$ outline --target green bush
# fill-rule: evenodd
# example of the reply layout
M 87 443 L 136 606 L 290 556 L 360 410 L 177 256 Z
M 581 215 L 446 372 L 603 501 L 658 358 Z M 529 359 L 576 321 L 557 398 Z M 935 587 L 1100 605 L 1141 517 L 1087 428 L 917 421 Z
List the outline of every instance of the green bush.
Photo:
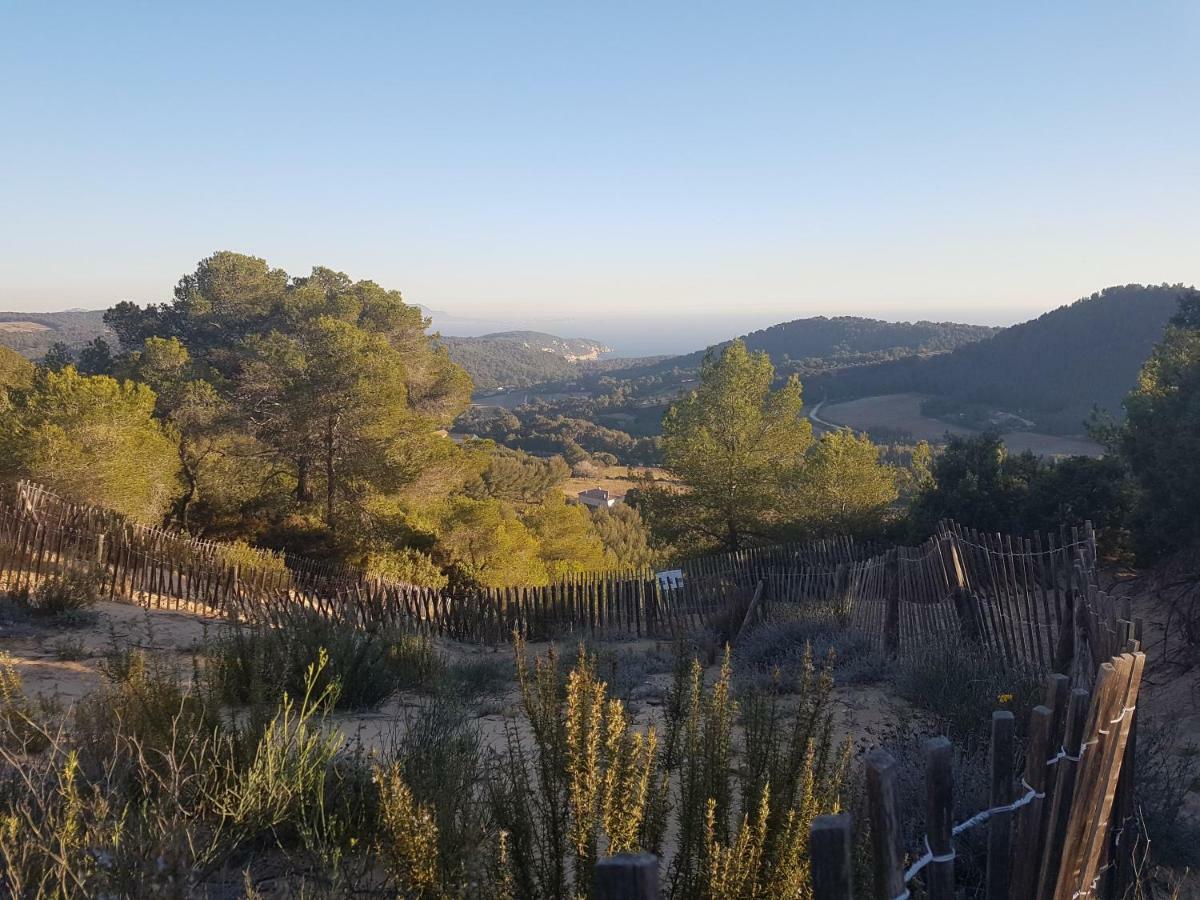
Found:
M 101 671 L 110 679 L 108 684 L 79 701 L 74 708 L 74 738 L 85 770 L 93 772 L 121 768 L 131 772 L 139 768 L 133 757 L 164 755 L 174 745 L 182 746 L 205 742 L 216 734 L 221 724 L 216 706 L 206 697 L 184 684 L 180 672 L 172 661 L 140 649 L 131 649 L 121 653 L 110 653 L 101 665 Z
M 41 697 L 31 700 L 25 696 L 23 681 L 11 657 L 5 651 L 0 651 L 0 747 L 20 753 L 40 753 L 50 742 L 50 722 L 60 711 L 54 700 Z
M 468 659 L 447 663 L 442 676 L 439 680 L 439 693 L 462 703 L 472 703 L 479 700 L 500 697 L 515 681 L 515 672 L 511 660 L 506 657 L 492 658 L 472 657 Z
M 438 697 L 406 716 L 402 734 L 390 753 L 417 802 L 430 808 L 436 827 L 437 853 L 442 867 L 441 880 L 448 885 L 479 880 L 480 849 L 486 846 L 489 826 L 488 811 L 482 789 L 484 770 L 484 750 L 481 738 L 465 707 L 444 697 Z
M 279 703 L 256 730 L 216 719 L 202 700 L 184 688 L 173 669 L 153 658 L 134 656 L 127 679 L 108 686 L 82 703 L 72 730 L 41 726 L 45 742 L 35 753 L 0 742 L 0 892 L 5 896 L 208 896 L 213 888 L 226 891 L 228 875 L 243 866 L 257 867 L 259 858 L 289 886 L 301 886 L 311 878 L 339 895 L 375 885 L 349 884 L 334 847 L 355 845 L 347 837 L 347 825 L 364 838 L 357 853 L 366 871 L 376 846 L 374 822 L 351 819 L 354 805 L 333 803 L 343 736 L 327 727 L 330 692 L 316 690 L 323 659 L 310 670 L 302 694 Z M 351 784 L 363 783 L 351 761 Z
M 79 661 L 85 659 L 90 655 L 83 641 L 78 639 L 63 638 L 53 644 L 52 649 L 58 661 Z
M 35 616 L 53 618 L 57 620 L 86 619 L 86 614 L 99 600 L 100 586 L 98 576 L 90 572 L 75 570 L 68 570 L 63 574 L 47 578 L 30 593 L 17 598 L 17 602 L 25 606 Z
M 247 704 L 275 703 L 285 691 L 296 697 L 303 688 L 307 671 L 324 651 L 328 662 L 320 672 L 318 688 L 322 690 L 337 683 L 335 706 L 344 709 L 373 709 L 399 690 L 433 690 L 445 666 L 428 638 L 387 631 L 369 631 L 313 613 L 293 613 L 277 625 L 236 625 L 223 628 L 206 645 L 206 676 L 216 694 L 225 702 Z
M 386 661 L 396 691 L 434 692 L 445 686 L 446 663 L 436 650 L 429 638 L 421 635 L 398 634 L 384 637 L 387 648 Z

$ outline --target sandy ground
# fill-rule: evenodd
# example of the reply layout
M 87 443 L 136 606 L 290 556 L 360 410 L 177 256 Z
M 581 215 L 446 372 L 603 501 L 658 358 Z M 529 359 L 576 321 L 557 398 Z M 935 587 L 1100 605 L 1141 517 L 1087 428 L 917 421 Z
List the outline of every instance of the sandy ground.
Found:
M 145 609 L 125 604 L 102 602 L 95 607 L 96 621 L 83 627 L 64 628 L 0 621 L 0 651 L 8 655 L 22 679 L 26 694 L 55 698 L 65 709 L 102 685 L 101 664 L 106 653 L 115 648 L 138 647 L 175 660 L 182 679 L 191 677 L 193 660 L 208 631 L 216 628 L 219 622 L 189 614 Z M 835 731 L 837 740 L 862 734 L 911 712 L 907 705 L 879 685 L 839 686 L 834 689 Z M 367 749 L 381 749 L 403 731 L 405 717 L 427 700 L 419 695 L 400 694 L 372 712 L 334 713 L 330 722 L 341 729 L 351 742 L 358 741 Z M 503 747 L 506 724 L 521 718 L 519 691 L 511 681 L 494 696 L 482 698 L 476 706 L 476 721 L 486 745 L 498 750 Z M 664 724 L 662 706 L 671 678 L 667 664 L 652 667 L 641 681 L 627 689 L 632 722 L 639 727 Z M 452 661 L 480 659 L 512 661 L 512 649 L 445 643 L 439 649 Z M 620 640 L 604 646 L 620 660 L 654 652 L 662 660 L 672 652 L 669 642 Z M 532 644 L 526 649 L 530 657 L 546 653 L 549 644 Z M 706 668 L 706 679 L 711 682 L 717 675 L 717 666 Z M 569 649 L 570 641 L 557 644 L 561 653 Z
M 822 404 L 818 413 L 820 419 L 830 423 L 864 430 L 875 427 L 909 431 L 916 440 L 935 442 L 942 441 L 947 433 L 954 435 L 966 435 L 979 433 L 973 429 L 947 423 L 921 414 L 920 407 L 924 395 L 905 393 L 870 397 L 836 404 Z M 1065 437 L 1025 431 L 1014 431 L 1004 434 L 1004 440 L 1009 449 L 1016 452 L 1030 450 L 1039 455 L 1078 455 L 1099 456 L 1103 450 L 1098 443 L 1082 438 Z
M 207 629 L 216 627 L 217 621 L 190 614 L 144 609 L 128 604 L 101 602 L 95 606 L 96 621 L 83 627 L 47 627 L 29 623 L 0 621 L 0 651 L 11 655 L 27 694 L 53 696 L 67 706 L 99 687 L 102 682 L 99 666 L 104 654 L 115 647 L 136 646 L 177 658 L 184 677 L 190 674 L 193 652 L 202 642 Z
M 1105 572 L 1104 587 L 1115 596 L 1131 598 L 1134 618 L 1142 618 L 1144 623 L 1143 644 L 1147 662 L 1138 700 L 1138 712 L 1143 728 L 1168 728 L 1170 740 L 1167 750 L 1170 757 L 1192 778 L 1191 789 L 1184 799 L 1183 812 L 1193 818 L 1200 817 L 1200 666 L 1179 664 L 1179 635 L 1168 633 L 1168 610 L 1152 580 Z M 1200 872 L 1177 873 L 1181 900 L 1200 900 Z M 1139 749 L 1145 743 L 1144 730 L 1139 732 Z

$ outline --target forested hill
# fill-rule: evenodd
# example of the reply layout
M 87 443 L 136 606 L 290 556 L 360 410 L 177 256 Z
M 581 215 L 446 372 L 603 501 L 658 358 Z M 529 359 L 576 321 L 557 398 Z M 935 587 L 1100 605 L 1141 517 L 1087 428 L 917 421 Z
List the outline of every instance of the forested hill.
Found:
M 455 363 L 461 366 L 470 374 L 476 390 L 485 392 L 502 388 L 521 388 L 544 382 L 570 378 L 576 375 L 576 362 L 595 359 L 609 349 L 599 342 L 580 338 L 564 338 L 540 332 L 526 331 L 511 331 L 472 337 L 442 336 L 440 340 Z
M 992 336 L 1000 329 L 985 326 L 944 322 L 891 322 L 852 316 L 826 317 L 820 316 L 784 322 L 746 335 L 743 339 L 749 350 L 766 351 L 777 365 L 791 361 L 862 356 L 904 356 L 944 352 Z M 698 351 L 672 361 L 682 365 L 699 365 L 706 351 Z
M 584 338 L 564 338 L 544 332 L 521 330 L 485 334 L 478 338 L 458 338 L 454 340 L 482 340 L 515 343 L 529 349 L 540 350 L 561 356 L 571 361 L 597 359 L 602 353 L 610 352 L 610 348 L 597 341 Z
M 1003 410 L 1033 420 L 1039 429 L 1078 434 L 1094 405 L 1118 414 L 1122 398 L 1134 386 L 1140 368 L 1163 333 L 1167 321 L 1175 311 L 1180 294 L 1195 293 L 1194 287 L 1128 285 L 1112 287 L 1023 323 L 1006 329 L 984 341 L 965 345 L 943 355 L 899 360 L 824 374 L 806 381 L 806 395 L 812 399 L 835 399 L 910 391 L 931 394 L 943 401 L 939 413 L 969 413 L 972 406 Z
M 742 339 L 750 351 L 767 351 L 781 375 L 796 372 L 805 377 L 817 371 L 926 354 L 946 352 L 967 343 L 985 339 L 1000 330 L 994 327 L 944 322 L 890 322 L 854 316 L 827 317 L 819 316 L 785 322 L 744 335 Z M 607 373 L 608 377 L 667 379 L 695 374 L 708 350 L 718 352 L 728 346 L 728 341 L 689 354 L 669 357 L 659 362 L 634 364 L 624 371 Z
M 78 349 L 93 339 L 102 336 L 111 341 L 114 337 L 103 321 L 103 310 L 85 310 L 75 309 L 48 313 L 30 313 L 0 312 L 0 345 L 13 349 L 30 359 L 40 358 L 55 342 L 61 342 L 73 349 Z

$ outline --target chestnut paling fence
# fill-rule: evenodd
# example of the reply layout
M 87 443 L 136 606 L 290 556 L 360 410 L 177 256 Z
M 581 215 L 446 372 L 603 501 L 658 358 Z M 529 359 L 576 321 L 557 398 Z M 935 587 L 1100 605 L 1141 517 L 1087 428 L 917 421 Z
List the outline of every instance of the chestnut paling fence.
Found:
M 517 629 L 534 641 L 563 634 L 669 637 L 721 620 L 724 626 L 749 612 L 759 618 L 774 608 L 820 606 L 870 637 L 880 649 L 906 654 L 950 635 L 965 635 L 1006 658 L 1057 670 L 1074 657 L 1073 611 L 1078 596 L 1094 590 L 1095 544 L 1090 528 L 1024 539 L 979 533 L 949 522 L 921 546 L 889 548 L 838 538 L 713 555 L 683 562 L 681 580 L 667 582 L 648 571 L 582 575 L 546 585 L 490 589 L 437 590 L 369 577 L 354 568 L 195 538 L 185 533 L 133 522 L 109 510 L 68 501 L 30 482 L 7 487 L 0 501 L 0 589 L 24 590 L 69 571 L 85 569 L 97 576 L 103 596 L 156 608 L 188 611 L 253 621 L 307 612 L 366 627 L 393 626 L 466 641 L 503 642 Z
M 885 750 L 866 756 L 867 816 L 869 829 L 871 876 L 865 891 L 873 900 L 906 900 L 920 890 L 931 900 L 953 900 L 961 894 L 955 871 L 957 837 L 975 828 L 986 832 L 986 871 L 983 892 L 988 900 L 1076 900 L 1083 898 L 1124 898 L 1136 878 L 1137 823 L 1134 793 L 1137 707 L 1146 655 L 1141 650 L 1142 624 L 1095 587 L 1091 537 L 1058 545 L 1073 560 L 1063 580 L 1009 578 L 1006 588 L 991 579 L 1001 562 L 1016 564 L 992 539 L 971 538 L 976 566 L 954 555 L 964 548 L 951 527 L 943 532 L 953 585 L 943 628 L 959 640 L 976 641 L 1008 660 L 1034 665 L 1050 660 L 1059 670 L 1046 674 L 1044 702 L 1030 710 L 1023 762 L 1014 762 L 1016 717 L 1007 709 L 993 713 L 990 755 L 990 806 L 954 823 L 953 745 L 944 735 L 925 742 L 924 850 L 906 859 L 901 837 L 905 814 L 898 800 L 898 764 Z M 853 852 L 855 824 L 847 814 L 818 816 L 811 826 L 809 849 L 814 900 L 851 900 L 855 895 Z M 597 867 L 597 889 L 605 900 L 658 898 L 658 860 L 645 854 L 606 858 Z M 1038 617 L 1008 609 L 1005 598 L 1017 597 L 1021 608 L 1050 602 L 1056 586 L 1061 597 L 1056 612 Z M 984 577 L 992 593 L 974 593 L 972 575 Z M 1041 553 L 1046 572 L 1053 573 L 1053 554 Z M 877 601 L 897 614 L 893 589 L 892 598 Z M 1038 630 L 1045 634 L 1042 657 L 1037 652 Z M 902 563 L 892 558 L 883 565 L 902 570 Z
M 986 897 L 990 900 L 1070 900 L 1125 897 L 1135 878 L 1136 823 L 1133 788 L 1137 703 L 1145 660 L 1137 639 L 1129 638 L 1124 651 L 1100 663 L 1081 685 L 1060 672 L 1048 676 L 1044 703 L 1030 711 L 1025 760 L 1020 772 L 1013 772 L 1014 718 L 1007 710 L 993 714 L 991 756 L 991 805 L 957 824 L 953 822 L 952 744 L 943 736 L 926 742 L 925 851 L 906 867 L 900 838 L 902 813 L 897 800 L 897 762 L 885 751 L 874 751 L 865 758 L 873 877 L 872 897 L 882 900 L 905 900 L 919 882 L 931 900 L 952 900 L 956 895 L 956 837 L 974 828 L 987 830 Z M 817 817 L 809 840 L 816 900 L 847 900 L 853 896 L 850 853 L 854 824 L 847 815 Z M 1132 623 L 1125 622 L 1120 631 L 1130 634 Z
M 970 828 L 988 829 L 987 897 L 1067 899 L 1118 895 L 1132 877 L 1130 855 L 1137 696 L 1145 659 L 1140 650 L 1142 624 L 1127 605 L 1098 590 L 1095 541 L 1090 526 L 1026 538 L 981 533 L 948 521 L 918 547 L 883 547 L 841 538 L 718 554 L 682 563 L 682 579 L 668 582 L 647 571 L 579 577 L 550 585 L 475 591 L 438 591 L 371 578 L 351 568 L 215 542 L 129 520 L 109 510 L 71 502 L 27 481 L 6 487 L 0 501 L 0 590 L 23 591 L 72 572 L 87 572 L 107 599 L 241 620 L 284 624 L 296 613 L 319 615 L 363 627 L 391 626 L 461 640 L 501 643 L 519 631 L 534 640 L 562 635 L 671 637 L 714 623 L 735 637 L 753 620 L 787 609 L 814 609 L 868 636 L 879 650 L 900 656 L 951 640 L 971 643 L 1013 665 L 1034 666 L 1047 674 L 1046 701 L 1030 713 L 1026 759 L 1020 773 L 1013 772 L 1014 719 L 1007 711 L 993 717 L 992 805 L 958 825 L 951 821 L 950 743 L 941 737 L 928 744 L 927 851 L 904 868 L 893 759 L 879 752 L 867 757 L 875 897 L 902 900 L 919 879 L 931 898 L 954 897 L 954 836 Z M 839 815 L 817 819 L 810 841 L 817 898 L 851 897 L 849 847 L 853 823 Z M 605 896 L 651 896 L 648 861 L 614 859 L 599 867 L 597 889 Z

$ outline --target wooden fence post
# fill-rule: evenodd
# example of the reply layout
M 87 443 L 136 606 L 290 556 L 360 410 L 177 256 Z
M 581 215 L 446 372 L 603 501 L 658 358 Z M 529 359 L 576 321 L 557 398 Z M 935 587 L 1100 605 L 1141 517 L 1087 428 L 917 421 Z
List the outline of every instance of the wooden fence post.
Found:
M 1132 708 L 1136 705 L 1144 661 L 1144 653 L 1120 655 L 1100 665 L 1085 732 L 1084 755 L 1076 781 L 1074 799 L 1063 841 L 1063 849 L 1054 896 L 1058 900 L 1093 896 L 1095 881 L 1099 877 L 1100 857 L 1107 839 L 1113 800 L 1132 720 Z
M 928 848 L 934 859 L 927 866 L 926 883 L 930 900 L 955 900 L 952 828 L 954 783 L 952 768 L 953 748 L 947 736 L 930 738 L 925 744 L 926 770 L 926 836 Z M 940 862 L 938 857 L 950 857 Z
M 1079 876 L 1072 893 L 1085 898 L 1094 895 L 1093 886 L 1100 875 L 1100 859 L 1107 842 L 1112 810 L 1126 745 L 1132 724 L 1132 713 L 1137 701 L 1144 664 L 1144 654 L 1136 653 L 1114 658 L 1117 677 L 1116 701 L 1110 708 L 1110 712 L 1099 719 L 1097 724 L 1107 732 L 1097 747 L 1101 754 L 1098 776 L 1090 788 L 1087 806 L 1088 818 L 1083 824 L 1083 836 L 1077 869 Z M 1064 886 L 1060 880 L 1059 891 L 1063 893 Z
M 874 895 L 877 900 L 893 900 L 905 892 L 904 872 L 902 866 L 901 827 L 896 778 L 897 763 L 892 755 L 882 750 L 876 750 L 867 755 L 865 763 L 867 795 L 873 851 Z
M 1038 889 L 1035 900 L 1048 900 L 1053 896 L 1058 876 L 1064 841 L 1071 812 L 1081 747 L 1089 709 L 1089 693 L 1082 689 L 1074 689 L 1071 693 L 1067 709 L 1064 738 L 1062 748 L 1066 755 L 1056 763 L 1055 784 L 1051 806 L 1046 828 L 1046 844 L 1043 850 Z
M 960 632 L 964 639 L 973 644 L 981 643 L 981 632 L 980 625 L 977 619 L 978 603 L 977 599 L 965 588 L 955 587 L 951 593 L 951 597 L 960 628 Z
M 593 867 L 597 900 L 658 900 L 660 895 L 659 884 L 659 858 L 651 854 L 620 854 L 599 860 Z
M 996 807 L 1012 803 L 1012 781 L 1014 730 L 1015 724 L 1013 714 L 1008 711 L 995 711 L 992 718 L 990 806 Z M 988 824 L 986 887 L 986 900 L 1007 900 L 1009 888 L 1011 865 L 1010 851 L 1011 841 L 1010 821 L 1011 813 L 994 813 Z
M 894 549 L 889 551 L 886 560 L 887 607 L 884 628 L 885 650 L 891 654 L 898 654 L 900 641 L 900 597 L 899 558 L 898 551 Z
M 814 900 L 853 900 L 852 879 L 852 835 L 849 815 L 818 815 L 811 824 L 809 849 Z
M 1039 705 L 1031 711 L 1024 779 L 1026 789 L 1035 792 L 1033 798 L 1017 812 L 1017 836 L 1010 892 L 1011 900 L 1027 900 L 1035 894 L 1037 877 L 1039 873 L 1039 855 L 1043 846 L 1041 829 L 1043 821 L 1042 809 L 1045 791 L 1048 747 L 1053 714 L 1048 707 Z
M 735 646 L 743 635 L 749 628 L 759 610 L 761 600 L 764 590 L 764 582 L 760 579 L 755 588 L 751 599 L 748 605 L 745 615 L 733 642 Z

